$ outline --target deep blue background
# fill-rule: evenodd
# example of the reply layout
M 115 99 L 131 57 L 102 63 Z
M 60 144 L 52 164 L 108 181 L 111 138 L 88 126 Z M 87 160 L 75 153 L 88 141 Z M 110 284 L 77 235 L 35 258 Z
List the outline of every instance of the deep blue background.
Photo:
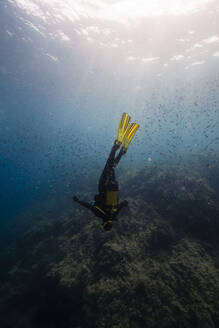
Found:
M 95 22 L 91 19 L 85 19 L 73 24 L 68 21 L 48 25 L 37 17 L 29 15 L 20 8 L 7 1 L 1 1 L 0 6 L 0 193 L 0 223 L 6 223 L 25 211 L 38 208 L 53 207 L 61 210 L 66 206 L 71 206 L 71 198 L 74 193 L 83 194 L 96 192 L 98 178 L 116 135 L 117 124 L 123 111 L 127 111 L 140 125 L 140 129 L 126 156 L 120 164 L 119 170 L 131 170 L 149 165 L 177 162 L 180 166 L 183 159 L 192 154 L 214 157 L 218 155 L 219 147 L 219 56 L 213 56 L 219 49 L 219 42 L 210 43 L 202 42 L 203 48 L 199 51 L 191 50 L 194 45 L 218 33 L 219 11 L 213 10 L 217 6 L 216 2 L 210 5 L 208 9 L 181 17 L 163 17 L 143 20 L 131 28 L 111 22 Z M 133 39 L 132 45 L 127 44 L 123 47 L 101 47 L 99 35 L 96 42 L 89 42 L 73 29 L 97 24 L 100 29 L 112 29 L 123 40 Z M 49 33 L 61 30 L 71 36 L 71 42 L 49 37 Z M 138 58 L 156 57 L 160 60 L 150 64 L 139 65 Z M 30 27 L 27 22 L 43 27 L 46 37 Z M 180 61 L 170 59 L 182 53 L 185 58 Z M 180 38 L 186 39 L 190 34 L 190 41 L 185 43 L 176 40 Z M 106 38 L 105 43 L 114 42 Z M 204 64 L 193 64 L 204 60 Z M 192 30 L 196 31 L 194 35 L 188 32 Z M 148 41 L 149 35 L 154 41 Z M 134 54 L 137 59 L 130 59 Z

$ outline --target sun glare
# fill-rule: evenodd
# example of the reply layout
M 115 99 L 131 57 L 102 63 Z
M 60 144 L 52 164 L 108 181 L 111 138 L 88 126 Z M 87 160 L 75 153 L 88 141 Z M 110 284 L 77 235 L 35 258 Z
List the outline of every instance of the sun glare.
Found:
M 210 0 L 152 0 L 154 1 L 148 0 L 125 0 L 123 1 L 118 1 L 111 4 L 105 2 L 105 4 L 99 8 L 99 16 L 108 19 L 112 19 L 116 20 L 121 19 L 133 19 L 138 17 L 151 16 L 156 16 L 168 14 L 169 15 L 175 15 L 184 14 L 188 12 L 199 10 L 201 6 L 212 1 Z
M 141 17 L 165 15 L 177 15 L 184 14 L 201 9 L 201 7 L 207 3 L 214 1 L 212 0 L 116 0 L 112 1 L 106 0 L 74 0 L 76 1 L 68 0 L 9 0 L 10 2 L 14 2 L 25 10 L 30 14 L 38 16 L 42 16 L 42 12 L 44 12 L 44 5 L 46 5 L 47 13 L 50 6 L 52 15 L 58 15 L 71 20 L 80 19 L 80 17 L 90 17 L 99 19 L 120 21 L 132 19 L 136 19 Z

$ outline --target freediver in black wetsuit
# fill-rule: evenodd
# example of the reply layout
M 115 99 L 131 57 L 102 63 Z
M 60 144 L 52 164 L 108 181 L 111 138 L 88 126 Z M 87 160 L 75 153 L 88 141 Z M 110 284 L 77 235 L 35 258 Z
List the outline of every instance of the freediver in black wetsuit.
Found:
M 103 230 L 108 231 L 112 229 L 112 222 L 117 220 L 117 216 L 122 208 L 128 206 L 128 202 L 124 201 L 120 203 L 118 201 L 118 194 L 119 190 L 118 183 L 115 177 L 115 173 L 114 169 L 118 164 L 121 158 L 126 152 L 130 143 L 136 132 L 139 127 L 138 123 L 130 123 L 130 116 L 124 112 L 123 114 L 118 127 L 117 137 L 112 148 L 104 169 L 100 178 L 98 188 L 99 194 L 95 195 L 94 199 L 94 203 L 89 203 L 79 200 L 75 195 L 73 198 L 74 201 L 85 207 L 89 209 L 98 217 L 102 218 L 103 220 L 102 226 Z M 115 156 L 117 151 L 122 144 L 122 148 L 116 158 Z

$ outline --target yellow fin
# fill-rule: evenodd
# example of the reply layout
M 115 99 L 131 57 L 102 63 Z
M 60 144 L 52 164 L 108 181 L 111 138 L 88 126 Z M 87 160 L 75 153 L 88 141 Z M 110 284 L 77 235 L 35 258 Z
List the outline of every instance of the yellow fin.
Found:
M 131 118 L 127 113 L 123 113 L 118 126 L 117 135 L 116 143 L 119 147 L 120 146 L 124 138 L 125 133 L 126 134 L 128 126 L 129 126 L 129 123 Z
M 125 134 L 123 142 L 123 146 L 122 148 L 124 152 L 126 152 L 130 143 L 139 127 L 139 124 L 135 123 L 131 123 L 128 128 Z

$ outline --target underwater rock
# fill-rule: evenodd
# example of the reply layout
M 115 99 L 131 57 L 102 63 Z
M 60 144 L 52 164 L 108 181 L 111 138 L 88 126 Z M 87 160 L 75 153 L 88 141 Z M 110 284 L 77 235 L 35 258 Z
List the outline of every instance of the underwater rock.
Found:
M 118 221 L 114 223 L 112 231 L 105 233 L 100 228 L 101 222 L 93 217 L 89 212 L 77 211 L 77 218 L 73 213 L 43 224 L 42 220 L 32 228 L 25 230 L 13 256 L 13 261 L 7 260 L 7 256 L 1 255 L 7 265 L 7 272 L 1 274 L 3 284 L 0 288 L 0 314 L 3 322 L 14 328 L 39 328 L 43 327 L 66 328 L 78 327 L 95 328 L 143 328 L 175 328 L 179 327 L 192 328 L 214 328 L 219 326 L 219 288 L 218 205 L 214 191 L 205 179 L 201 179 L 198 175 L 186 175 L 181 172 L 154 170 L 150 173 L 136 173 L 131 191 L 127 186 L 121 198 L 129 200 L 129 208 L 122 211 Z M 77 220 L 84 223 L 77 225 Z M 11 312 L 16 320 L 10 317 Z
M 138 177 L 134 182 L 130 180 L 130 184 L 134 186 L 132 190 L 139 198 L 139 207 L 145 209 L 147 212 L 147 207 L 151 207 L 164 219 L 168 221 L 177 232 L 188 234 L 192 237 L 197 238 L 212 243 L 218 244 L 219 224 L 219 205 L 217 199 L 215 190 L 211 187 L 206 179 L 201 177 L 197 172 L 192 175 L 181 171 L 160 169 L 156 171 L 148 172 L 143 171 L 139 173 L 142 179 L 142 183 L 138 182 Z M 129 189 L 127 185 L 125 196 L 129 195 L 128 191 Z
M 219 303 L 218 297 L 219 287 L 219 276 L 211 257 L 200 244 L 187 238 L 177 239 L 168 223 L 164 221 L 150 222 L 146 220 L 142 222 L 134 219 L 128 223 L 136 230 L 139 221 L 139 230 L 124 237 L 118 234 L 116 226 L 113 232 L 102 239 L 99 251 L 95 247 L 94 231 L 99 228 L 95 222 L 89 226 L 90 230 L 86 229 L 82 231 L 84 243 L 80 245 L 80 251 L 83 255 L 79 258 L 75 255 L 75 251 L 78 246 L 77 239 L 82 236 L 75 237 L 70 252 L 62 262 L 53 266 L 51 273 L 60 275 L 62 284 L 71 286 L 81 280 L 85 273 L 83 300 L 84 323 L 86 327 L 157 327 L 169 327 L 213 327 L 219 323 L 219 316 L 217 310 Z M 120 219 L 118 226 L 124 224 L 128 217 Z M 74 275 L 69 276 L 69 268 L 76 270 Z M 153 237 L 156 232 L 163 229 L 163 234 Z M 171 242 L 166 244 L 168 235 L 172 236 Z M 95 250 L 91 257 L 90 252 L 91 244 Z M 111 240 L 107 238 L 111 234 Z M 142 225 L 146 228 L 144 232 Z
M 150 232 L 149 231 L 148 245 L 150 249 L 155 250 L 162 250 L 168 249 L 177 237 L 176 233 L 175 232 L 169 223 L 163 220 L 154 220 L 147 228 Z

